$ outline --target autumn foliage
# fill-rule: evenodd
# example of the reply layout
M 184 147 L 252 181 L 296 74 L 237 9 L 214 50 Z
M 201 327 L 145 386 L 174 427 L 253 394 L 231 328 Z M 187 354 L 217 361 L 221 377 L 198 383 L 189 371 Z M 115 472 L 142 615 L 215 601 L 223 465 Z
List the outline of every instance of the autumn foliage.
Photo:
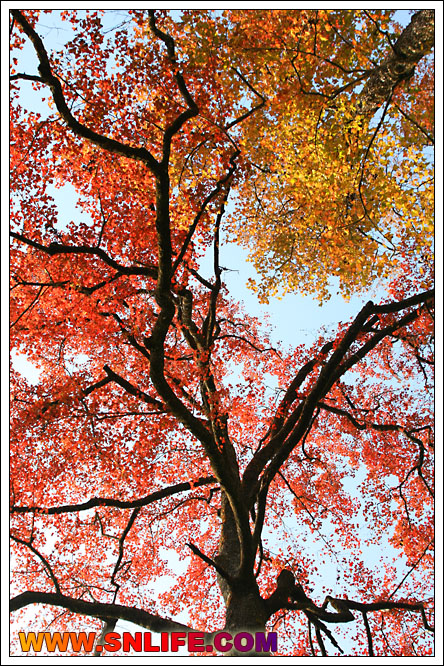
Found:
M 11 11 L 11 348 L 35 365 L 33 378 L 11 369 L 11 507 L 13 652 L 19 654 L 16 630 L 108 630 L 123 619 L 151 631 L 213 631 L 278 631 L 280 655 L 430 656 L 433 652 L 433 151 L 433 10 L 410 12 L 402 24 L 393 10 L 149 10 L 124 13 L 71 10 L 56 11 Z M 263 302 L 293 290 L 327 299 L 337 287 L 343 296 L 372 291 L 377 280 L 382 297 L 367 303 L 352 321 L 322 331 L 309 347 L 276 348 L 265 325 L 247 314 L 226 290 L 219 248 L 227 238 L 245 245 L 259 274 L 252 287 Z M 43 25 L 55 18 L 66 28 L 63 47 L 47 47 Z M 37 62 L 32 71 L 22 62 L 30 48 Z M 75 191 L 77 205 L 68 211 L 63 200 Z

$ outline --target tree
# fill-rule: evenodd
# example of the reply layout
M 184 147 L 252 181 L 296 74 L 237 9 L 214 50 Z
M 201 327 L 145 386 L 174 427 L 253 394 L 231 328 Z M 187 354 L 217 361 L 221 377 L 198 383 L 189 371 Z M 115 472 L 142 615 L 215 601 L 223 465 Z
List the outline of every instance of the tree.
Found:
M 430 189 L 416 171 L 431 172 L 424 150 L 431 136 L 429 110 L 422 97 L 405 111 L 398 96 L 413 104 L 414 95 L 397 90 L 407 76 L 428 80 L 431 66 L 420 67 L 431 46 L 431 11 L 417 12 L 394 44 L 391 11 L 265 11 L 215 13 L 191 9 L 176 17 L 165 11 L 130 11 L 123 25 L 105 31 L 101 12 L 61 11 L 74 34 L 59 52 L 49 52 L 39 34 L 39 10 L 12 10 L 11 204 L 11 347 L 25 354 L 40 372 L 35 384 L 12 370 L 11 527 L 13 573 L 11 609 L 30 628 L 50 618 L 52 628 L 112 628 L 122 619 L 153 631 L 203 631 L 208 643 L 216 630 L 260 632 L 279 629 L 285 655 L 335 654 L 341 650 L 340 627 L 351 627 L 348 654 L 431 654 L 433 507 L 432 375 L 433 293 L 430 274 L 430 241 L 423 221 L 431 212 Z M 288 142 L 272 143 L 285 126 L 290 132 L 305 120 L 314 131 L 319 110 L 327 116 L 319 132 L 320 163 L 332 174 L 320 205 L 330 200 L 338 215 L 309 209 L 307 192 L 298 202 L 300 234 L 314 233 L 302 243 L 300 288 L 313 289 L 306 277 L 323 262 L 318 291 L 325 296 L 323 276 L 336 275 L 325 258 L 348 256 L 350 268 L 339 269 L 348 290 L 376 253 L 372 230 L 391 235 L 400 266 L 389 271 L 390 253 L 380 255 L 388 296 L 380 305 L 369 301 L 352 321 L 320 335 L 310 348 L 275 349 L 263 327 L 228 296 L 219 259 L 221 238 L 233 199 L 250 234 L 249 208 L 261 234 L 269 225 L 271 266 L 277 261 L 273 242 L 289 243 L 299 228 L 293 219 L 283 237 L 279 194 L 306 175 L 312 193 L 319 175 L 304 139 L 299 145 L 305 160 L 293 162 Z M 86 219 L 60 226 L 51 187 L 73 186 Z M 158 593 L 150 587 L 169 570 L 164 549 L 177 551 L 183 569 L 171 589 Z M 333 81 L 328 65 L 364 82 L 351 107 L 342 102 L 341 80 Z M 21 72 L 15 56 L 30 42 L 38 59 L 38 73 Z M 293 48 L 296 26 L 302 34 L 293 77 L 288 79 L 282 50 Z M 29 87 L 49 101 L 50 111 L 44 118 L 23 97 Z M 391 545 L 394 560 L 368 560 L 367 543 Z M 273 27 L 275 48 L 254 49 L 260 25 Z M 337 581 L 322 581 L 322 562 L 327 556 L 336 560 Z M 371 31 L 373 67 L 363 69 L 359 54 Z M 309 76 L 323 100 L 314 108 L 304 80 Z M 341 199 L 350 218 L 346 240 L 337 203 Z M 305 53 L 312 31 L 327 49 Z M 404 206 L 415 200 L 417 225 L 405 220 Z M 353 157 L 334 175 L 349 141 L 360 145 L 349 149 Z M 379 159 L 385 183 L 368 184 Z M 200 269 L 203 253 L 212 254 L 212 276 Z M 369 115 L 383 106 L 383 118 L 372 129 Z M 25 612 L 30 603 L 40 605 L 34 623 Z M 363 237 L 366 256 L 352 263 Z M 380 145 L 376 138 L 385 122 L 388 129 Z M 283 166 L 280 180 L 271 150 Z M 172 619 L 187 610 L 187 624 Z M 396 97 L 399 116 L 388 116 Z M 331 30 L 342 39 L 325 44 Z M 385 39 L 394 51 L 383 57 Z M 265 67 L 271 80 L 259 85 Z M 313 227 L 315 211 L 323 231 Z M 410 60 L 401 47 L 411 45 Z

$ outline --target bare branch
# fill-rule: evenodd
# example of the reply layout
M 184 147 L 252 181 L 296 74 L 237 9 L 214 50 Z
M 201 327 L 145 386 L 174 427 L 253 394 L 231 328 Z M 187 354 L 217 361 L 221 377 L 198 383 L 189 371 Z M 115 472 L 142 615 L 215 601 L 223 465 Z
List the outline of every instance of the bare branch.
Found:
M 394 596 L 404 583 L 406 579 L 407 579 L 420 563 L 432 544 L 434 544 L 432 540 L 426 547 L 420 556 L 408 571 L 399 583 L 391 593 L 388 598 L 390 600 Z
M 178 631 L 188 633 L 196 630 L 170 619 L 159 616 L 138 608 L 106 603 L 90 602 L 84 600 L 66 596 L 62 594 L 34 591 L 25 591 L 10 600 L 10 611 L 12 612 L 36 603 L 62 607 L 74 613 L 101 619 L 108 619 L 125 620 L 155 632 L 167 632 Z
M 114 602 L 115 600 L 120 586 L 116 583 L 115 579 L 121 567 L 121 563 L 123 558 L 124 550 L 124 544 L 125 540 L 135 521 L 140 512 L 141 507 L 136 507 L 132 512 L 127 524 L 120 537 L 119 542 L 119 547 L 118 556 L 111 577 L 111 583 L 116 587 L 116 591 L 114 597 Z
M 154 492 L 144 497 L 132 500 L 120 500 L 116 498 L 104 498 L 102 497 L 92 498 L 86 502 L 78 504 L 66 505 L 55 507 L 27 506 L 14 506 L 10 509 L 12 513 L 23 513 L 34 512 L 49 515 L 55 515 L 65 513 L 84 511 L 96 507 L 104 506 L 124 509 L 142 507 L 170 496 L 198 487 L 215 483 L 216 479 L 211 476 L 206 477 L 202 477 L 195 481 L 190 481 L 176 484 Z
M 192 551 L 192 552 L 205 562 L 205 563 L 214 568 L 219 575 L 232 584 L 234 582 L 232 578 L 220 565 L 200 551 L 201 550 L 194 545 L 188 542 L 188 546 Z
M 374 656 L 372 636 L 371 631 L 366 612 L 362 612 L 362 616 L 364 623 L 366 631 L 367 638 L 368 644 L 368 652 L 369 656 Z

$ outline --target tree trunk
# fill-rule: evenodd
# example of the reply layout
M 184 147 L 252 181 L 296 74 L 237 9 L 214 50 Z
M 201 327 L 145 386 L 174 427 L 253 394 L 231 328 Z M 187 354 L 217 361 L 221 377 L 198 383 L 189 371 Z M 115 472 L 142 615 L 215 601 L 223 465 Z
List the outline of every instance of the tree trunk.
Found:
M 226 605 L 226 617 L 224 631 L 230 634 L 234 640 L 235 635 L 246 632 L 254 637 L 256 633 L 266 634 L 265 624 L 268 618 L 265 601 L 261 598 L 256 580 L 252 572 L 240 580 L 238 575 L 240 562 L 240 547 L 236 524 L 229 501 L 224 493 L 222 493 L 221 504 L 221 513 L 222 525 L 217 562 L 231 578 L 237 579 L 234 583 L 229 582 L 222 576 L 218 574 L 218 582 Z M 237 649 L 234 645 L 230 651 L 224 652 L 225 656 L 245 656 L 249 655 L 268 656 L 269 652 L 256 652 L 256 645 L 249 650 Z M 249 641 L 246 637 L 244 642 Z

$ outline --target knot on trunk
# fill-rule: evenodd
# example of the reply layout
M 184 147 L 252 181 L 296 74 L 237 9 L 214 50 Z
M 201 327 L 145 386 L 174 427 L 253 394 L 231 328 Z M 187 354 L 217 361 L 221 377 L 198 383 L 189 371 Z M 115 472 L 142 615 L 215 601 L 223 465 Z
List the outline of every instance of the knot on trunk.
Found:
M 279 610 L 295 603 L 310 605 L 313 603 L 307 596 L 302 586 L 296 582 L 294 575 L 289 569 L 283 569 L 278 575 L 276 583 L 276 589 L 266 601 L 267 610 L 270 616 Z

